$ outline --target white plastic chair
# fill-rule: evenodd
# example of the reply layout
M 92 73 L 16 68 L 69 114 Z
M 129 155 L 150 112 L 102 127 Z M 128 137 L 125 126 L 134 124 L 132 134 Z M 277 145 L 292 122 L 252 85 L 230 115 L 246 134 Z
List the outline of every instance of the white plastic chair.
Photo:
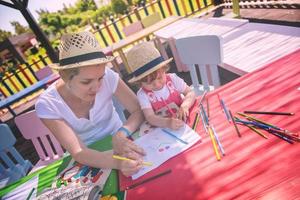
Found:
M 183 38 L 176 40 L 176 47 L 178 51 L 180 57 L 183 63 L 189 67 L 191 77 L 194 89 L 196 94 L 199 95 L 205 90 L 209 91 L 216 88 L 220 86 L 220 79 L 217 65 L 223 63 L 223 52 L 222 43 L 220 37 L 213 35 L 201 35 L 203 36 L 198 36 Z M 196 64 L 198 65 L 203 86 L 200 85 L 196 71 Z M 210 85 L 209 80 L 211 80 L 213 88 Z

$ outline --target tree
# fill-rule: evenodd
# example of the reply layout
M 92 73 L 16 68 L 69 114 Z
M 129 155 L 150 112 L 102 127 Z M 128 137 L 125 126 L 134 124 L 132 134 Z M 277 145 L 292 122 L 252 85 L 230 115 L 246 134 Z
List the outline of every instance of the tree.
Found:
M 10 22 L 13 27 L 14 27 L 16 35 L 17 33 L 17 35 L 28 32 L 31 30 L 29 28 L 20 24 L 20 23 L 16 21 L 12 21 Z
M 133 3 L 133 4 L 138 5 L 142 5 L 140 4 L 146 3 L 146 0 L 134 0 Z
M 90 10 L 96 10 L 97 8 L 97 7 L 95 3 L 93 0 L 78 0 L 75 5 L 75 6 L 79 12 L 82 12 Z
M 6 39 L 11 36 L 12 36 L 12 33 L 9 31 L 7 31 L 0 29 L 0 42 L 4 41 Z
M 42 13 L 39 17 L 39 20 L 40 24 L 43 28 L 46 33 L 51 33 L 55 35 L 56 34 L 61 32 L 64 27 L 62 23 L 61 15 L 57 13 L 50 13 L 44 12 L 46 13 Z
M 127 10 L 128 6 L 123 0 L 112 0 L 111 2 L 112 10 L 117 14 L 125 14 L 126 10 Z

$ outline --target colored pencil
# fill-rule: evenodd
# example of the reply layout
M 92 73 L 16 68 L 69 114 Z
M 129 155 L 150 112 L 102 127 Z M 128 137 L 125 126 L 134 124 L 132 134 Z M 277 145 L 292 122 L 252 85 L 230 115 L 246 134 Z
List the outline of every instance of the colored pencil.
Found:
M 225 114 L 228 121 L 231 122 L 228 110 L 223 99 L 220 98 L 219 94 L 217 94 L 218 98 L 220 102 L 221 107 L 223 110 Z
M 287 115 L 291 116 L 295 114 L 294 113 L 288 112 L 274 112 L 260 111 L 244 111 L 244 113 L 249 114 L 260 114 L 275 115 Z
M 268 132 L 278 137 L 283 140 L 284 140 L 289 143 L 292 144 L 293 144 L 293 141 L 290 139 L 275 132 L 270 131 Z
M 203 115 L 204 118 L 207 125 L 209 125 L 209 119 L 204 108 L 202 104 L 200 104 Z
M 199 114 L 195 125 L 195 129 L 194 129 L 196 132 L 198 125 L 198 124 L 200 120 Z
M 208 133 L 206 126 L 208 126 L 208 124 L 206 124 L 202 113 L 201 110 L 199 112 L 203 126 L 203 127 L 207 135 Z
M 208 98 L 206 98 L 207 111 L 207 115 L 209 119 L 209 103 Z
M 270 128 L 268 131 L 276 132 L 277 133 L 288 138 L 297 142 L 300 142 L 300 140 L 299 135 L 290 133 L 286 131 L 277 130 L 277 129 Z
M 244 125 L 246 126 L 254 132 L 266 139 L 268 139 L 268 137 L 255 128 L 249 125 L 245 124 Z
M 203 103 L 202 102 L 204 99 L 207 93 L 207 90 L 205 90 L 199 102 L 199 105 Z
M 111 156 L 115 159 L 129 161 L 133 161 L 133 160 L 128 158 L 116 155 Z M 146 166 L 152 166 L 153 164 L 149 162 L 143 162 L 142 164 Z
M 211 127 L 208 127 L 208 130 L 212 143 L 215 154 L 218 161 L 221 159 L 220 155 L 217 148 L 216 142 L 213 135 L 213 131 L 212 131 Z
M 194 120 L 192 128 L 193 126 L 193 130 L 197 130 L 196 129 L 199 119 L 199 115 L 197 112 Z
M 211 126 L 211 128 L 213 132 L 215 138 L 221 152 L 223 156 L 225 156 L 225 152 L 221 143 L 215 130 L 213 126 Z
M 233 123 L 238 136 L 239 137 L 241 137 L 241 135 L 236 123 L 233 115 L 232 114 L 232 113 L 229 109 L 229 112 L 231 119 Z
M 238 112 L 238 114 L 252 121 L 255 121 L 266 125 L 279 130 L 284 130 L 276 126 L 269 123 L 263 121 L 254 117 L 248 115 L 240 112 Z
M 33 193 L 35 189 L 36 188 L 32 188 L 29 194 L 26 199 L 26 200 L 30 200 Z
M 248 122 L 238 119 L 238 123 L 239 122 L 245 125 L 250 128 L 251 126 L 249 125 L 252 125 L 265 130 L 269 132 L 269 133 L 274 135 L 292 144 L 293 144 L 293 141 L 299 141 L 297 137 L 292 137 L 294 136 L 290 135 L 285 131 L 278 130 L 264 124 L 260 124 L 259 122 Z
M 251 125 L 256 127 L 259 128 L 266 130 L 269 130 L 270 128 L 270 126 L 254 121 L 248 121 L 242 120 L 236 117 L 235 116 L 236 122 L 239 122 L 245 125 Z
M 174 134 L 167 130 L 163 129 L 161 130 L 166 133 L 170 136 L 174 138 L 184 144 L 188 144 L 189 143 L 185 141 L 178 137 Z
M 172 171 L 173 170 L 169 169 L 165 171 L 156 175 L 151 177 L 139 182 L 133 184 L 127 187 L 126 186 L 126 190 L 132 189 L 140 185 L 148 182 L 155 179 L 168 174 L 172 172 Z

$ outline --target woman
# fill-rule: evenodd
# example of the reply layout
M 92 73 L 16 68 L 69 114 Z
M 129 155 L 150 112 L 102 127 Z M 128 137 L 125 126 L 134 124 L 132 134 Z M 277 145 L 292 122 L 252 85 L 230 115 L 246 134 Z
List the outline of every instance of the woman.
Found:
M 114 58 L 105 56 L 93 34 L 89 32 L 81 32 L 74 34 L 69 34 L 62 36 L 60 48 L 59 63 L 51 65 L 50 67 L 59 71 L 61 79 L 50 86 L 39 98 L 36 104 L 36 110 L 37 114 L 61 144 L 71 155 L 76 161 L 89 166 L 103 168 L 112 168 L 121 170 L 125 176 L 129 176 L 137 172 L 141 167 L 144 151 L 127 138 L 131 132 L 135 131 L 140 125 L 144 119 L 136 97 L 126 84 L 119 78 L 118 74 L 114 72 L 105 65 Z M 112 158 L 113 151 L 101 152 L 90 149 L 86 146 L 112 133 L 116 133 L 113 136 L 113 149 L 115 153 L 132 158 L 132 161 L 120 161 Z M 112 102 L 112 95 L 130 112 L 130 117 L 123 125 L 114 108 Z

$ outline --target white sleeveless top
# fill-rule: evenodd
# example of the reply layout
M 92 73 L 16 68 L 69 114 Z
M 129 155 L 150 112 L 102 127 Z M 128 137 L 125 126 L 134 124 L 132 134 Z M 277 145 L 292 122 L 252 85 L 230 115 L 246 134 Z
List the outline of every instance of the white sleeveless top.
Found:
M 90 144 L 100 139 L 109 134 L 115 133 L 122 125 L 122 123 L 113 105 L 112 97 L 116 90 L 118 83 L 119 79 L 119 75 L 110 69 L 106 68 L 104 77 L 98 93 L 97 92 L 95 102 L 89 113 L 89 119 L 83 118 L 78 118 L 69 107 L 62 98 L 58 92 L 55 86 L 56 82 L 55 82 L 43 92 L 36 102 L 35 107 L 38 117 L 48 119 L 62 119 L 67 122 L 74 131 L 81 139 L 86 145 Z

